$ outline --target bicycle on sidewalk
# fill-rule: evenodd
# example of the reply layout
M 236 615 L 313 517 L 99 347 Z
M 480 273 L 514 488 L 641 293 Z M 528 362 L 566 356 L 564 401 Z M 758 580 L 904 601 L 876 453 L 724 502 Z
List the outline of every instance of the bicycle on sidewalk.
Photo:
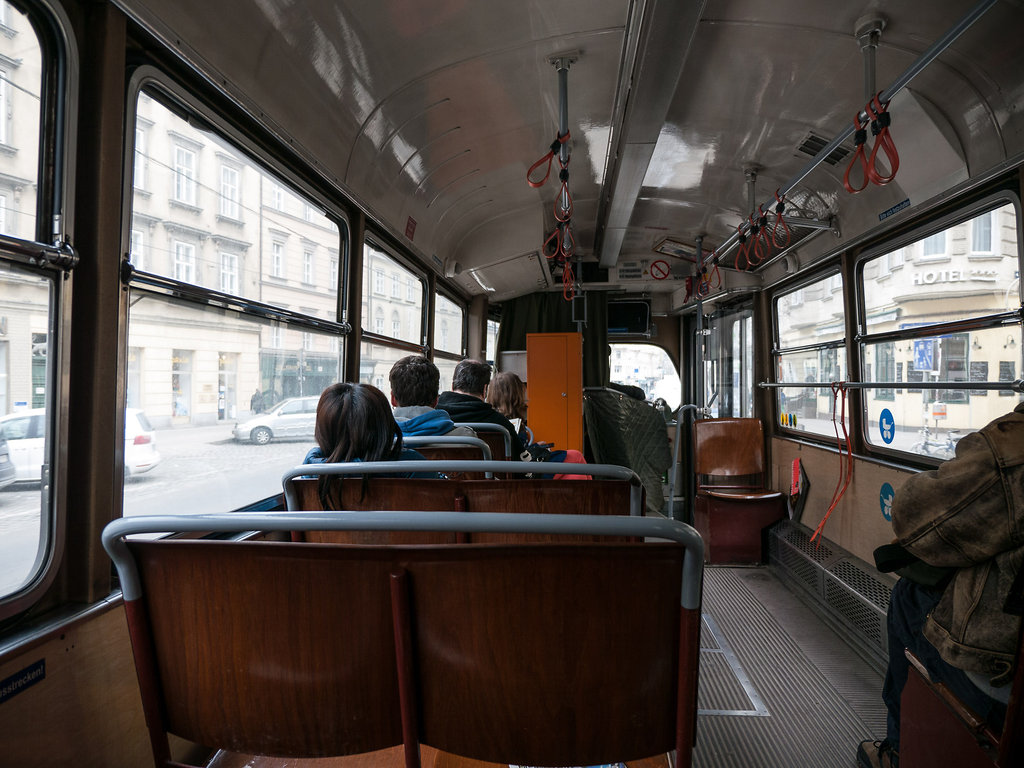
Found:
M 933 435 L 926 423 L 919 432 L 922 437 L 921 441 L 914 444 L 911 450 L 917 453 L 945 458 L 953 458 L 955 451 L 955 447 L 961 436 L 957 430 L 947 430 L 944 440 L 937 434 Z

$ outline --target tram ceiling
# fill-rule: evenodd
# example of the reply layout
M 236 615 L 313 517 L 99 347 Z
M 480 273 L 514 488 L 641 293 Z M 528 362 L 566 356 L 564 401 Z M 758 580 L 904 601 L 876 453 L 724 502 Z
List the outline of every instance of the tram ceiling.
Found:
M 806 167 L 815 151 L 845 129 L 865 103 L 864 60 L 854 32 L 866 16 L 885 16 L 875 56 L 876 89 L 883 90 L 974 7 L 973 0 L 897 0 L 844 4 L 797 0 L 712 0 L 691 4 L 662 0 L 499 3 L 318 0 L 298 2 L 235 0 L 116 0 L 134 18 L 164 39 L 192 41 L 182 54 L 316 162 L 326 175 L 439 272 L 446 270 L 470 294 L 487 293 L 499 281 L 502 298 L 538 290 L 536 256 L 553 227 L 557 181 L 535 189 L 526 184 L 526 171 L 550 146 L 558 129 L 558 82 L 549 58 L 570 50 L 578 55 L 567 74 L 573 228 L 578 256 L 606 267 L 660 257 L 652 249 L 666 237 L 691 247 L 699 235 L 707 252 L 728 241 L 750 213 L 745 171 L 757 168 L 756 197 L 761 202 Z M 801 179 L 790 199 L 811 201 L 810 215 L 841 220 L 844 240 L 878 226 L 879 215 L 909 199 L 915 205 L 1024 151 L 1024 123 L 1017 74 L 1024 66 L 1017 33 L 1024 27 L 1024 8 L 1015 0 L 999 0 L 894 99 L 892 132 L 903 160 L 894 183 L 852 196 L 842 188 L 847 159 L 820 165 Z M 800 247 L 802 264 L 838 247 L 835 235 L 817 235 Z M 675 291 L 678 281 L 652 281 L 645 289 Z

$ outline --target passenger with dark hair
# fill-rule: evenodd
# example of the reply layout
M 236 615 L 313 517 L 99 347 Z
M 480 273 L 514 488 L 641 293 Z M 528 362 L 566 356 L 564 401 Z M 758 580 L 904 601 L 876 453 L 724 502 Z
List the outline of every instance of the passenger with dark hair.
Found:
M 389 374 L 391 389 L 391 403 L 394 408 L 394 417 L 404 435 L 413 436 L 439 436 L 446 435 L 475 437 L 476 433 L 469 427 L 455 425 L 447 412 L 436 408 L 438 402 L 440 374 L 436 366 L 424 356 L 411 355 L 402 358 L 394 364 Z
M 898 544 L 881 546 L 874 555 L 881 570 L 896 570 L 902 576 L 892 590 L 887 621 L 889 660 L 882 696 L 888 711 L 886 740 L 862 743 L 858 751 L 858 765 L 867 768 L 898 766 L 900 739 L 900 704 L 910 667 L 903 648 L 909 649 L 922 661 L 932 681 L 943 683 L 970 708 L 998 731 L 1005 717 L 1021 618 L 1006 612 L 1007 599 L 1024 563 L 1024 403 L 1018 404 L 1014 411 L 959 440 L 954 457 L 933 470 L 911 476 L 896 492 L 891 509 L 892 523 Z
M 318 403 L 314 437 L 318 445 L 308 452 L 303 464 L 324 463 L 425 460 L 418 452 L 403 447 L 402 434 L 395 420 L 387 399 L 381 391 L 369 384 L 355 383 L 335 383 L 324 390 Z M 319 485 L 320 500 L 326 509 L 335 505 L 329 493 L 330 478 L 321 475 Z M 403 477 L 438 478 L 436 473 L 399 473 L 388 476 Z
M 497 411 L 485 400 L 488 387 L 491 380 L 491 369 L 488 364 L 472 359 L 465 359 L 457 365 L 453 375 L 452 391 L 442 393 L 437 402 L 437 407 L 447 412 L 455 423 L 486 423 L 497 424 L 504 427 L 511 435 L 513 455 L 520 457 L 526 448 L 508 418 Z

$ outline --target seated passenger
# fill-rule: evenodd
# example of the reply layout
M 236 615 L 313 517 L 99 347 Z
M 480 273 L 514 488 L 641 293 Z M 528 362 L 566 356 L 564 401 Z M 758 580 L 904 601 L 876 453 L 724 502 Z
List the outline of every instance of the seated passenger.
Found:
M 471 428 L 455 425 L 447 412 L 436 408 L 438 402 L 440 374 L 436 366 L 424 356 L 409 355 L 398 360 L 393 366 L 389 374 L 391 389 L 391 403 L 394 408 L 394 417 L 404 436 L 442 436 L 446 435 L 475 437 L 476 433 Z
M 491 369 L 488 364 L 467 358 L 457 365 L 453 375 L 452 391 L 442 393 L 437 402 L 437 407 L 447 412 L 454 422 L 485 423 L 497 424 L 505 428 L 511 436 L 513 456 L 522 456 L 525 447 L 516 430 L 507 417 L 497 411 L 485 401 L 486 394 L 491 378 Z
M 315 428 L 315 438 L 317 445 L 308 452 L 303 462 L 307 464 L 324 463 L 426 460 L 418 451 L 403 448 L 402 433 L 397 424 L 384 394 L 372 385 L 359 383 L 335 383 L 324 390 L 318 403 Z M 321 475 L 319 485 L 320 500 L 326 510 L 335 506 L 329 494 L 329 478 Z M 386 476 L 396 477 L 437 478 L 437 473 L 405 473 L 397 472 Z
M 892 506 L 892 525 L 911 569 L 924 563 L 927 579 L 908 569 L 892 590 L 888 616 L 889 662 L 882 693 L 887 709 L 887 734 L 884 741 L 863 741 L 858 751 L 858 764 L 866 768 L 898 766 L 901 695 L 910 669 L 903 648 L 908 648 L 923 662 L 933 682 L 941 682 L 998 731 L 1006 715 L 1006 705 L 992 696 L 1007 692 L 1013 677 L 1020 618 L 1003 612 L 1007 596 L 1024 559 L 1024 402 L 1013 411 L 958 441 L 955 457 L 932 471 L 922 472 L 908 479 L 897 491 Z M 948 575 L 936 583 L 935 570 L 948 568 Z M 975 681 L 990 688 L 984 693 Z
M 514 372 L 500 372 L 495 374 L 487 390 L 486 400 L 496 410 L 514 423 L 519 423 L 519 436 L 525 445 L 531 445 L 533 436 L 526 423 L 527 410 L 526 385 Z M 579 450 L 568 449 L 551 451 L 544 457 L 545 461 L 555 462 L 586 463 L 583 455 Z M 556 479 L 566 478 L 571 479 L 590 479 L 585 475 L 554 475 Z

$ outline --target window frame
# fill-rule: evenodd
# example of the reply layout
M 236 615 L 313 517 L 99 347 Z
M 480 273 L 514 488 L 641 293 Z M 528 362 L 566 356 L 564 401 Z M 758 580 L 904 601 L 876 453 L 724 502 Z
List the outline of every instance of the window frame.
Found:
M 45 447 L 48 487 L 43 490 L 35 577 L 18 590 L 0 597 L 0 621 L 12 617 L 37 604 L 51 587 L 65 558 L 65 538 L 67 513 L 66 464 L 58 461 L 58 446 L 68 444 L 67 411 L 67 392 L 62 383 L 70 348 L 69 283 L 62 278 L 75 267 L 39 257 L 52 252 L 54 242 L 68 243 L 73 239 L 74 205 L 74 181 L 73 164 L 75 156 L 79 59 L 70 18 L 61 6 L 44 2 L 17 9 L 23 12 L 40 48 L 39 128 L 34 149 L 36 154 L 36 187 L 34 232 L 30 240 L 8 235 L 0 236 L 0 260 L 16 269 L 28 267 L 31 275 L 44 277 L 50 283 L 46 327 L 47 342 Z
M 1016 326 L 1024 339 L 1019 278 L 1024 262 L 1024 217 L 1021 200 L 1012 190 L 1004 189 L 964 203 L 942 216 L 927 219 L 896 237 L 879 243 L 858 254 L 853 266 L 854 279 L 855 341 L 861 370 L 857 371 L 859 381 L 865 381 L 867 349 L 872 346 L 913 342 L 932 339 L 945 346 L 962 345 L 964 352 L 956 360 L 970 366 L 971 333 Z M 979 312 L 961 320 L 931 322 L 893 330 L 873 330 L 868 327 L 867 291 L 863 274 L 869 262 L 894 252 L 904 252 L 919 243 L 923 253 L 923 243 L 941 233 L 947 246 L 944 255 L 918 258 L 916 263 L 926 266 L 935 261 L 949 261 L 953 255 L 950 251 L 950 232 L 959 225 L 966 227 L 963 258 L 968 262 L 973 258 L 992 259 L 1000 252 L 995 244 L 1000 210 L 1009 205 L 1015 213 L 1017 229 L 1017 289 L 1018 303 L 1015 308 L 993 313 Z M 922 466 L 936 465 L 943 457 L 934 457 L 880 443 L 870 434 L 869 397 L 864 396 L 858 417 L 862 440 L 866 453 Z M 924 402 L 938 401 L 955 406 L 969 404 L 972 396 L 970 388 L 941 389 L 937 387 L 915 388 L 909 376 L 912 369 L 908 368 L 895 376 L 903 386 L 893 386 L 894 397 L 901 392 L 921 392 Z M 987 214 L 989 218 L 992 251 L 987 254 L 973 251 L 974 220 Z M 998 371 L 992 370 L 982 385 L 997 382 Z M 949 366 L 952 355 L 939 353 L 942 366 Z M 963 377 L 953 381 L 970 382 L 968 371 L 963 369 Z M 1017 352 L 1013 362 L 1021 366 L 1021 353 Z M 943 400 L 942 396 L 957 392 L 953 400 Z M 885 393 L 891 388 L 880 388 Z M 902 367 L 902 360 L 895 365 Z

